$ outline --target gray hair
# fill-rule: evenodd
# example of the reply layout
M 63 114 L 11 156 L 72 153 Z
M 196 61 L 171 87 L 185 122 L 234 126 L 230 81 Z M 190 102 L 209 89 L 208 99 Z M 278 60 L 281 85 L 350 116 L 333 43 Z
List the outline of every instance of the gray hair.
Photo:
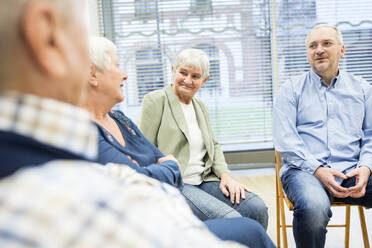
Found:
M 108 69 L 112 63 L 110 56 L 110 54 L 115 54 L 117 53 L 117 49 L 114 43 L 106 38 L 97 36 L 92 36 L 90 39 L 89 44 L 89 48 L 91 60 L 92 62 L 99 70 L 104 71 Z
M 181 51 L 177 56 L 174 63 L 174 68 L 176 69 L 181 66 L 189 66 L 197 68 L 200 68 L 202 72 L 202 78 L 203 80 L 209 76 L 209 72 L 210 64 L 208 56 L 205 52 L 199 49 L 189 48 Z
M 307 46 L 309 35 L 315 30 L 321 28 L 328 28 L 333 29 L 336 33 L 336 38 L 339 44 L 339 45 L 343 45 L 343 38 L 342 34 L 339 29 L 335 26 L 327 24 L 318 24 L 320 25 L 316 25 L 307 35 L 305 41 L 305 46 Z

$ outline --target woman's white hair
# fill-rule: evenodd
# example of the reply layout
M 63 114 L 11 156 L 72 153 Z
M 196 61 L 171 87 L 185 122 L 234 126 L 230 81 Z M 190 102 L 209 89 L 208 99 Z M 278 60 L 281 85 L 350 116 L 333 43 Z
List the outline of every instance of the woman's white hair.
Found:
M 189 66 L 197 68 L 200 68 L 202 72 L 202 78 L 203 80 L 209 76 L 210 63 L 209 60 L 208 55 L 203 51 L 199 49 L 189 48 L 181 51 L 177 56 L 174 63 L 174 68 L 176 69 L 181 66 Z
M 314 27 L 311 32 L 310 31 L 306 37 L 305 44 L 307 46 L 309 35 L 315 30 L 321 28 L 328 28 L 333 29 L 336 33 L 336 38 L 339 44 L 339 45 L 343 45 L 343 38 L 342 34 L 339 29 L 335 26 L 327 24 L 319 24 Z
M 104 71 L 109 68 L 112 63 L 111 59 L 110 54 L 116 54 L 117 50 L 115 44 L 111 41 L 104 37 L 95 36 L 91 36 L 89 41 L 89 45 L 90 57 L 92 62 L 99 70 Z

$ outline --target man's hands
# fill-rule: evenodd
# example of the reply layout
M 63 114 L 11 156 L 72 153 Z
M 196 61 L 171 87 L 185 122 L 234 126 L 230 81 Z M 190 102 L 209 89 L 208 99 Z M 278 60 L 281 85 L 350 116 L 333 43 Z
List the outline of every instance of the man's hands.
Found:
M 350 196 L 354 198 L 359 198 L 364 196 L 367 183 L 368 179 L 370 175 L 370 169 L 365 166 L 360 167 L 353 170 L 346 175 L 336 170 L 331 168 L 326 168 L 321 166 L 317 168 L 314 174 L 321 182 L 333 196 L 340 198 L 345 198 Z M 338 178 L 345 179 L 350 178 L 356 176 L 356 185 L 352 187 L 348 188 L 342 187 L 335 181 L 335 177 L 340 177 Z
M 223 194 L 227 197 L 228 197 L 230 196 L 230 200 L 233 205 L 236 202 L 238 205 L 240 202 L 240 198 L 245 199 L 245 191 L 250 192 L 247 188 L 247 187 L 240 183 L 236 181 L 231 177 L 229 173 L 222 173 L 220 177 L 221 179 L 220 185 L 219 188 Z
M 353 170 L 346 174 L 347 178 L 354 177 L 356 178 L 356 185 L 352 187 L 348 188 L 351 192 L 350 196 L 354 198 L 359 198 L 364 196 L 366 191 L 366 186 L 371 172 L 369 168 L 366 166 L 362 166 Z
M 321 166 L 319 167 L 318 167 L 314 174 L 316 175 L 316 176 L 332 195 L 339 198 L 344 198 L 350 196 L 350 190 L 341 186 L 335 181 L 335 177 L 338 177 L 342 179 L 347 179 L 348 177 L 344 174 L 334 169 Z

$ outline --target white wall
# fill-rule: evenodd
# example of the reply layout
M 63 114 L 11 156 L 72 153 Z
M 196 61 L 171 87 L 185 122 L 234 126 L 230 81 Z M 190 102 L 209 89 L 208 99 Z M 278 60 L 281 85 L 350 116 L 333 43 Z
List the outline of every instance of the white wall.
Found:
M 99 21 L 98 17 L 98 13 L 97 8 L 98 10 L 97 1 L 98 0 L 85 0 L 87 5 L 86 18 L 86 22 L 87 20 L 90 35 L 100 35 L 98 21 Z

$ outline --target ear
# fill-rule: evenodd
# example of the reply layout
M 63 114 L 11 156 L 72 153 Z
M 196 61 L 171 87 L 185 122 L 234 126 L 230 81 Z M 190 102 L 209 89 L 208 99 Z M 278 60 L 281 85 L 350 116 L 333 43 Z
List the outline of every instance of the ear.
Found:
M 91 86 L 96 87 L 98 86 L 98 82 L 96 72 L 97 74 L 97 69 L 95 65 L 91 64 L 90 75 L 89 79 L 88 81 Z
M 342 45 L 341 48 L 341 56 L 342 58 L 345 54 L 346 50 L 344 45 Z
M 206 83 L 210 78 L 209 74 L 203 81 L 201 85 L 201 87 L 204 87 Z
M 61 35 L 63 35 L 62 24 L 59 16 L 55 8 L 47 1 L 31 1 L 26 5 L 24 14 L 21 23 L 21 32 L 23 39 L 23 41 L 32 61 L 39 69 L 43 73 L 47 74 L 48 77 L 60 77 L 68 72 L 67 71 L 63 51 L 63 41 Z

